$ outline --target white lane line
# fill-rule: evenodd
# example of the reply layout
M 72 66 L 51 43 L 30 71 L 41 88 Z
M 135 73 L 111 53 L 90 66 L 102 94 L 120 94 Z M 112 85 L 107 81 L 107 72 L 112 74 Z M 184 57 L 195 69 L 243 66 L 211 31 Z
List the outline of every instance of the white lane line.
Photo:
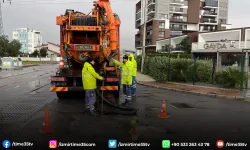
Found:
M 16 87 L 13 88 L 19 88 L 21 86 L 19 85 L 16 86 Z

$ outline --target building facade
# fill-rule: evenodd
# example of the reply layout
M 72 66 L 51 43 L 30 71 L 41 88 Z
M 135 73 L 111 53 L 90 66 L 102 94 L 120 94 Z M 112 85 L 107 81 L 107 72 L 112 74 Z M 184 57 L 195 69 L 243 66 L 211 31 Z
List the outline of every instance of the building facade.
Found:
M 35 48 L 36 47 L 42 44 L 42 36 L 40 31 L 35 30 L 28 28 L 17 28 L 19 29 L 15 29 L 12 34 L 13 38 L 14 39 L 19 41 L 22 45 L 22 47 L 20 51 L 23 53 L 28 53 L 30 54 L 34 52 Z
M 224 66 L 233 66 L 231 65 L 236 64 L 240 65 L 241 63 L 241 57 L 242 49 L 250 49 L 250 27 L 246 28 L 241 28 L 231 29 L 223 31 L 210 32 L 204 33 L 200 33 L 198 37 L 198 42 L 192 43 L 192 53 L 194 58 L 203 59 L 211 59 L 216 60 L 217 64 L 217 68 L 221 68 Z M 249 62 L 249 53 L 248 51 L 244 51 L 245 57 L 244 67 L 248 70 Z
M 135 36 L 135 47 L 139 54 L 142 52 L 143 36 L 144 33 L 146 38 L 145 44 L 146 48 L 146 53 L 156 52 L 156 48 L 157 42 L 171 37 L 172 38 L 185 35 L 192 36 L 192 40 L 195 33 L 197 37 L 199 32 L 205 32 L 209 31 L 224 30 L 232 27 L 226 23 L 228 23 L 228 0 L 141 0 L 136 3 L 136 18 L 135 23 L 136 29 L 140 29 Z M 146 24 L 146 31 L 147 32 L 143 33 L 143 25 Z

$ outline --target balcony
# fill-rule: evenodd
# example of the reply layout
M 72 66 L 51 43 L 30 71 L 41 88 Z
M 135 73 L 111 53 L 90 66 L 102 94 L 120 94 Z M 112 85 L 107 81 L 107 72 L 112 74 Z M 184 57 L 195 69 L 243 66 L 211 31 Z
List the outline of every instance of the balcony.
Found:
M 170 29 L 173 30 L 187 30 L 187 27 L 179 26 L 170 26 Z
M 152 39 L 152 34 L 148 35 L 147 34 L 146 39 Z
M 141 18 L 141 13 L 137 14 L 136 15 L 136 21 L 139 21 Z
M 147 20 L 148 22 L 154 19 L 154 16 L 148 16 Z
M 153 28 L 153 26 L 149 26 L 145 29 L 148 31 L 152 30 Z
M 200 21 L 202 22 L 200 23 L 207 24 L 217 24 L 217 21 L 216 20 L 204 19 Z
M 205 12 L 204 11 L 203 16 L 217 16 L 217 13 L 213 12 Z
M 184 5 L 184 1 L 178 0 L 171 0 L 170 3 L 170 4 L 175 5 L 182 5 L 180 6 Z
M 150 8 L 152 9 L 148 9 L 147 14 L 151 14 L 155 12 L 155 8 Z
M 170 21 L 183 22 L 184 22 L 184 19 L 176 18 L 170 18 Z
M 176 14 L 174 13 L 179 14 L 186 14 L 188 12 L 183 10 L 185 9 L 180 8 L 177 8 L 173 9 L 172 6 L 169 11 L 171 13 Z
M 136 23 L 136 28 L 140 28 L 141 24 L 140 26 L 140 23 Z
M 151 45 L 153 45 L 152 41 L 147 41 L 146 44 L 146 46 Z
M 142 47 L 142 45 L 140 43 L 136 42 L 135 45 L 135 47 L 139 48 L 137 47 Z
M 136 42 L 140 42 L 141 40 L 141 38 L 137 36 L 136 35 L 135 40 Z
M 155 0 L 149 0 L 148 3 L 148 7 L 155 4 Z
M 218 1 L 212 0 L 205 0 L 205 4 L 204 2 L 203 8 L 218 8 Z
M 141 9 L 137 9 L 136 12 L 136 14 L 141 13 Z

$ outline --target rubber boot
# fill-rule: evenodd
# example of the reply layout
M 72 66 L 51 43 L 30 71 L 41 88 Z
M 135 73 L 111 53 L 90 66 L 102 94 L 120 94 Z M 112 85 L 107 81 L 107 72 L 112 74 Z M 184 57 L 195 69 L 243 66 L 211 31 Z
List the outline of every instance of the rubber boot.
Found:
M 93 116 L 99 116 L 98 111 L 95 109 L 90 109 L 89 114 Z
M 123 105 L 127 105 L 131 102 L 127 100 L 126 99 L 124 103 L 121 104 Z

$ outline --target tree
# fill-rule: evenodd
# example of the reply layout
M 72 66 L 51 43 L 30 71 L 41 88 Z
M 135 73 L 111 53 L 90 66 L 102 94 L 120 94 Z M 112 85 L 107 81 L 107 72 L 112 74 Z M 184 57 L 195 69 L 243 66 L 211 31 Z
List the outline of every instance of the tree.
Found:
M 186 52 L 188 54 L 190 54 L 191 53 L 192 43 L 189 37 L 187 37 L 183 39 L 180 43 L 180 48 Z
M 40 51 L 36 50 L 31 54 L 31 57 L 35 57 L 39 56 L 39 52 Z
M 4 36 L 0 36 L 0 57 L 2 57 L 7 56 L 7 52 L 9 40 Z
M 46 57 L 48 55 L 47 48 L 41 48 L 40 51 L 41 57 Z
M 21 44 L 18 40 L 12 40 L 12 41 L 8 43 L 8 47 L 7 50 L 8 56 L 15 57 L 19 55 L 20 54 Z
M 0 56 L 2 57 L 6 57 L 10 56 L 12 57 L 16 57 L 20 54 L 21 44 L 19 41 L 15 40 L 10 41 L 4 36 L 0 36 Z

